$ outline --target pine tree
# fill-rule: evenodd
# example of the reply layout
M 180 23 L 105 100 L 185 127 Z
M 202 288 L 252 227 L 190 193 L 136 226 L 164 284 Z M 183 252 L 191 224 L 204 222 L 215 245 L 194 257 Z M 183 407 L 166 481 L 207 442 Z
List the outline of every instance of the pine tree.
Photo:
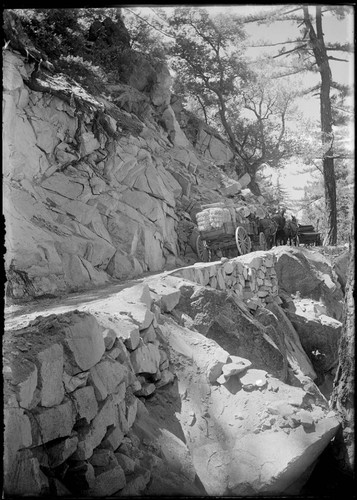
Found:
M 320 75 L 320 83 L 308 91 L 314 92 L 318 91 L 320 99 L 320 122 L 321 132 L 320 139 L 322 147 L 322 167 L 324 182 L 325 212 L 327 231 L 326 244 L 335 245 L 337 241 L 337 220 L 336 187 L 334 140 L 334 117 L 333 102 L 336 98 L 332 93 L 333 88 L 341 99 L 346 92 L 346 88 L 334 82 L 329 61 L 346 61 L 346 59 L 330 55 L 331 52 L 348 53 L 353 52 L 350 43 L 340 44 L 330 44 L 325 42 L 325 36 L 323 30 L 323 14 L 328 12 L 340 19 L 350 12 L 350 6 L 325 6 L 317 5 L 313 7 L 315 11 L 314 15 L 310 14 L 309 6 L 305 5 L 292 6 L 288 5 L 279 8 L 269 16 L 252 17 L 246 20 L 249 22 L 256 21 L 262 22 L 291 21 L 298 24 L 300 28 L 300 36 L 292 40 L 287 40 L 275 58 L 290 57 L 292 62 L 288 70 L 277 75 L 279 77 L 309 71 L 317 71 Z M 286 48 L 286 44 L 293 44 L 291 48 Z

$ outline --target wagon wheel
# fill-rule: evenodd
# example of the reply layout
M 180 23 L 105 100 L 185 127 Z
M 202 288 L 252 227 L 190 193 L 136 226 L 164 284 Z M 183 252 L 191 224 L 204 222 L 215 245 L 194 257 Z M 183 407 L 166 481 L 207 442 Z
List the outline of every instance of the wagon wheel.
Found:
M 250 238 L 247 233 L 243 227 L 239 226 L 236 230 L 235 234 L 236 244 L 238 249 L 239 255 L 243 255 L 249 253 L 251 250 L 251 242 Z
M 210 259 L 210 253 L 206 245 L 204 239 L 203 241 L 200 235 L 198 235 L 196 241 L 196 248 L 197 254 L 201 262 L 208 262 Z
M 259 235 L 259 245 L 261 250 L 267 250 L 267 242 L 265 236 L 266 235 L 262 232 L 260 232 Z

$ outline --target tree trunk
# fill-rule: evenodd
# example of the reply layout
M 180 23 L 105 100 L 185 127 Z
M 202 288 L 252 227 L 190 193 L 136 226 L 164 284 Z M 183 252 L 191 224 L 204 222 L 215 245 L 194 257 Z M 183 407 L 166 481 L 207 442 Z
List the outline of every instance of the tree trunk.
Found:
M 218 93 L 217 94 L 219 100 L 220 108 L 219 106 L 219 111 L 221 122 L 228 137 L 233 152 L 236 152 L 236 143 L 235 136 L 227 120 L 226 115 L 226 107 L 224 99 L 222 95 Z
M 332 77 L 327 53 L 324 41 L 324 36 L 322 28 L 322 21 L 321 6 L 316 6 L 316 34 L 312 24 L 309 15 L 307 6 L 303 6 L 304 22 L 309 31 L 309 37 L 321 78 L 320 107 L 321 131 L 321 136 L 323 151 L 323 172 L 325 192 L 325 203 L 328 233 L 325 239 L 326 244 L 336 245 L 337 241 L 337 217 L 336 194 L 336 182 L 333 155 L 333 143 L 332 120 L 331 104 L 330 93 Z
M 255 177 L 251 177 L 251 180 L 248 186 L 252 193 L 257 196 L 261 196 L 261 191 L 259 186 L 255 179 Z
M 344 472 L 350 475 L 354 473 L 354 388 L 355 366 L 355 330 L 354 326 L 355 322 L 354 303 L 354 253 L 355 249 L 354 230 L 354 216 L 353 214 L 351 233 L 351 238 L 349 248 L 350 254 L 350 258 L 345 296 L 343 328 L 339 348 L 339 363 L 334 383 L 334 388 L 331 397 L 331 407 L 340 414 L 342 422 L 341 430 L 333 442 L 333 446 L 339 468 Z
M 259 186 L 257 182 L 256 181 L 256 174 L 258 169 L 260 165 L 260 161 L 258 164 L 254 163 L 248 166 L 246 170 L 249 175 L 250 175 L 251 179 L 251 180 L 248 186 L 252 193 L 257 196 L 261 196 L 261 191 Z

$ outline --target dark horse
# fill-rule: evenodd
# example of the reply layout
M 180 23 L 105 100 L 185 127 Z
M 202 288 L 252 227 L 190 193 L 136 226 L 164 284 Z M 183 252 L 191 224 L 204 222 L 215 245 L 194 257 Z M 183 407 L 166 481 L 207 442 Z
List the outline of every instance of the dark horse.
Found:
M 293 243 L 296 247 L 298 243 L 298 237 L 297 239 L 298 233 L 298 227 L 296 217 L 292 216 L 291 220 L 286 221 L 286 223 L 284 229 L 286 241 L 285 245 L 288 241 L 289 242 L 290 247 Z
M 272 219 L 275 223 L 277 227 L 277 228 L 273 243 L 274 244 L 278 245 L 279 244 L 286 245 L 287 241 L 285 230 L 286 220 L 284 216 L 285 212 L 284 208 L 281 212 L 273 216 Z
M 263 233 L 264 234 L 267 245 L 267 250 L 271 249 L 275 242 L 275 238 L 277 229 L 277 225 L 275 221 L 271 219 L 267 218 L 264 218 L 259 220 L 258 231 Z

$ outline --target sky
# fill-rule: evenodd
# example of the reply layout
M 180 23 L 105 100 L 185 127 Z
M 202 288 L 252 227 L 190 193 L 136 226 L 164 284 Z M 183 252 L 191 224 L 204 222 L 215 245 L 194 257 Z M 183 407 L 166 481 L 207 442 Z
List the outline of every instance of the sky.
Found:
M 244 26 L 251 41 L 251 45 L 255 45 L 261 41 L 268 41 L 272 43 L 277 43 L 285 41 L 299 35 L 296 25 L 289 22 L 278 22 L 268 26 L 249 23 Z M 354 45 L 354 10 L 344 21 L 338 21 L 333 15 L 326 13 L 323 17 L 323 26 L 325 41 L 344 43 L 348 41 Z M 284 5 L 285 4 L 252 4 L 236 5 L 228 4 L 224 5 L 200 4 L 199 7 L 204 7 L 213 14 L 230 13 L 243 16 L 259 14 Z M 296 199 L 302 198 L 304 194 L 302 189 L 297 189 L 305 186 L 311 176 L 300 172 L 301 168 L 296 163 L 287 166 L 280 178 L 280 182 L 286 189 L 291 198 Z M 348 63 L 342 62 L 330 61 L 333 79 L 343 84 L 354 84 L 354 59 L 351 54 Z M 320 114 L 320 106 L 319 97 L 305 98 L 299 100 L 299 108 L 307 118 L 318 121 Z M 277 52 L 281 45 L 268 49 L 264 47 L 250 47 L 247 53 L 252 59 L 269 50 Z M 308 87 L 315 85 L 319 82 L 319 75 L 305 74 L 303 83 Z M 351 150 L 354 146 L 353 141 L 354 134 L 351 129 L 349 139 Z M 141 11 L 146 14 L 152 15 L 152 9 L 142 7 Z M 169 11 L 182 5 L 177 4 L 167 9 Z M 332 53 L 338 57 L 345 58 L 345 55 Z M 309 4 L 311 10 L 314 4 Z M 287 4 L 290 8 L 295 5 Z M 160 8 L 166 7 L 160 4 Z M 351 103 L 355 105 L 352 99 Z

